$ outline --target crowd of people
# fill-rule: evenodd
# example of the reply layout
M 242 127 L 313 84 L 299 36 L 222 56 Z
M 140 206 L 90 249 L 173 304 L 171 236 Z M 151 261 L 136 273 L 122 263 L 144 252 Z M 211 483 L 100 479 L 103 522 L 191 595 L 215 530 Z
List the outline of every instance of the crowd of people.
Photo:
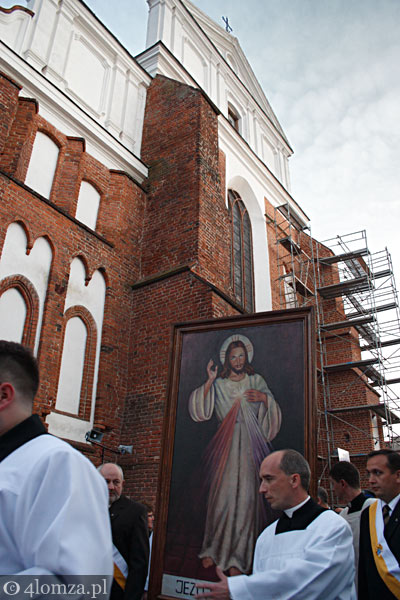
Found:
M 36 361 L 29 350 L 13 342 L 0 341 L 0 575 L 51 575 L 62 580 L 64 576 L 101 576 L 109 582 L 111 600 L 147 600 L 149 559 L 154 519 L 153 507 L 136 502 L 123 495 L 124 473 L 116 463 L 104 463 L 96 470 L 90 461 L 68 444 L 49 434 L 38 416 L 32 414 L 32 404 L 39 385 L 39 374 Z M 383 448 L 367 455 L 366 466 L 370 487 L 375 498 L 368 497 L 361 489 L 359 471 L 349 462 L 341 461 L 334 464 L 330 472 L 331 487 L 339 503 L 346 507 L 338 514 L 330 508 L 325 490 L 319 487 L 317 502 L 309 496 L 311 473 L 306 459 L 295 450 L 287 449 L 269 453 L 260 466 L 260 490 L 273 510 L 281 511 L 281 516 L 261 533 L 255 545 L 252 573 L 229 576 L 217 565 L 218 581 L 200 590 L 197 597 L 213 600 L 259 600 L 276 599 L 318 600 L 387 600 L 400 597 L 400 455 L 395 451 Z

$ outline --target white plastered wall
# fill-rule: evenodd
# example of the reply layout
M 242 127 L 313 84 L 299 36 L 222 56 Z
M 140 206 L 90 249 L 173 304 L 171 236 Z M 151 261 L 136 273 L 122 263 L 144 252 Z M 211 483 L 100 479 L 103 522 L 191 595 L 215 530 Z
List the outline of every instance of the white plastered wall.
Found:
M 147 87 L 151 84 L 151 78 L 85 6 L 80 0 L 29 0 L 28 6 L 34 14 L 27 13 L 20 7 L 15 7 L 11 13 L 0 13 L 0 70 L 22 85 L 21 96 L 35 98 L 38 102 L 39 114 L 66 135 L 86 138 L 86 151 L 109 168 L 122 170 L 142 182 L 147 175 L 147 168 L 139 159 L 140 155 Z
M 25 232 L 22 226 L 17 223 L 11 223 L 8 228 L 3 248 L 0 264 L 0 281 L 6 277 L 19 274 L 27 278 L 35 289 L 39 298 L 39 311 L 34 350 L 37 353 L 40 337 L 44 306 L 47 291 L 49 274 L 52 260 L 52 250 L 50 245 L 46 239 L 41 237 L 36 240 L 29 254 L 26 254 L 27 246 L 27 240 Z M 11 317 L 6 315 L 6 319 Z
M 49 430 L 52 434 L 69 439 L 84 442 L 85 434 L 92 426 L 94 418 L 95 402 L 97 387 L 102 328 L 103 322 L 106 286 L 104 278 L 101 272 L 96 270 L 88 284 L 85 284 L 86 273 L 84 265 L 80 258 L 76 258 L 71 262 L 70 274 L 64 310 L 64 314 L 70 308 L 76 306 L 84 306 L 93 318 L 96 326 L 96 350 L 90 420 L 86 421 L 72 416 L 52 413 L 45 419 L 49 424 Z M 58 388 L 57 402 L 62 406 L 70 406 L 71 400 L 60 395 L 68 394 L 68 387 Z M 66 371 L 71 372 L 72 366 L 66 362 L 65 367 Z M 73 359 L 71 353 L 66 352 L 66 361 Z
M 19 9 L 8 12 L 0 12 L 0 38 L 4 43 L 13 48 L 16 52 L 20 51 L 27 30 L 32 19 L 31 15 L 25 11 Z
M 19 46 L 21 56 L 43 74 L 131 150 L 139 156 L 144 113 L 143 92 L 143 83 L 146 88 L 150 81 L 135 62 L 113 37 L 85 8 L 78 0 L 65 0 L 61 3 L 56 0 L 30 0 L 29 6 L 36 14 L 29 21 L 22 40 L 16 39 L 12 45 L 13 49 Z
M 67 321 L 65 333 L 63 351 L 57 394 L 56 409 L 78 415 L 79 411 L 80 400 L 85 360 L 85 354 L 87 339 L 87 329 L 85 324 L 80 317 L 73 317 Z
M 147 0 L 150 9 L 148 24 L 146 46 L 150 47 L 161 40 L 227 118 L 229 103 L 234 107 L 240 116 L 239 132 L 254 151 L 267 165 L 284 186 L 289 187 L 288 171 L 285 166 L 292 152 L 278 122 L 235 37 L 227 33 L 187 0 L 183 2 L 205 30 L 207 36 L 203 33 L 180 3 L 175 0 Z M 169 62 L 161 59 L 163 51 L 160 47 L 160 58 L 154 55 L 152 65 L 145 63 L 152 75 L 159 73 L 172 77 L 177 77 L 176 73 L 172 75 Z
M 248 211 L 252 225 L 255 295 L 255 306 L 257 312 L 271 310 L 272 306 L 269 259 L 265 211 L 265 198 L 274 206 L 293 203 L 293 200 L 274 175 L 266 169 L 262 161 L 257 158 L 249 147 L 244 146 L 230 124 L 219 117 L 219 146 L 225 155 L 226 165 L 226 183 L 227 189 L 231 188 L 239 193 Z
M 264 212 L 261 208 L 259 196 L 257 198 L 258 187 L 256 183 L 249 172 L 246 173 L 242 166 L 231 156 L 226 173 L 227 189 L 235 190 L 239 194 L 247 209 L 250 218 L 252 230 L 253 252 L 254 283 L 255 291 L 255 308 L 256 312 L 271 310 L 271 293 L 269 277 L 269 269 L 265 268 L 268 261 L 268 250 L 266 240 L 266 230 Z

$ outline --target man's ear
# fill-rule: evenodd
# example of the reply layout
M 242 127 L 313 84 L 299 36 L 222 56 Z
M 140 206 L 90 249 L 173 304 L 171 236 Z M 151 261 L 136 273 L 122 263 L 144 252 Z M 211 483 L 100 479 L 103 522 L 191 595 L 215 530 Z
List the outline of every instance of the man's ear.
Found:
M 291 475 L 291 482 L 293 487 L 296 488 L 300 485 L 301 485 L 301 479 L 299 474 L 297 473 L 295 473 Z
M 4 410 L 11 405 L 15 398 L 15 391 L 13 386 L 9 383 L 0 383 L 0 411 Z

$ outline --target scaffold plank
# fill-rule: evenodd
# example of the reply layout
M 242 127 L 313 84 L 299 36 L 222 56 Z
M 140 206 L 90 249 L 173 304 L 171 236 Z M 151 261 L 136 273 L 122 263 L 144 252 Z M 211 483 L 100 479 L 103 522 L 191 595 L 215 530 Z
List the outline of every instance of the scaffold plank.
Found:
M 393 411 L 386 407 L 383 403 L 372 405 L 368 404 L 362 405 L 355 405 L 347 407 L 342 407 L 328 410 L 327 412 L 332 414 L 337 413 L 352 412 L 356 411 L 371 410 L 377 414 L 380 417 L 386 420 L 388 420 L 386 415 L 388 414 L 392 424 L 396 424 L 400 423 L 400 417 L 396 415 Z
M 375 345 L 361 346 L 361 351 L 366 351 L 375 350 L 379 347 L 381 348 L 396 345 L 400 345 L 400 338 L 395 338 L 393 339 L 379 342 L 378 346 Z
M 367 275 L 366 277 L 361 277 L 355 278 L 351 280 L 345 281 L 339 283 L 321 287 L 317 289 L 318 293 L 325 299 L 332 299 L 339 296 L 351 294 L 357 292 L 365 291 L 369 289 L 370 285 Z
M 322 257 L 318 259 L 321 263 L 329 265 L 334 264 L 338 262 L 343 262 L 345 261 L 359 258 L 368 254 L 368 248 L 364 248 L 359 250 L 358 250 L 341 254 L 336 254 L 330 257 Z
M 351 361 L 347 362 L 328 365 L 324 367 L 325 372 L 329 373 L 332 372 L 337 372 L 349 370 L 354 368 L 358 368 L 364 372 L 369 370 L 375 364 L 379 362 L 379 359 L 374 357 L 374 358 L 356 361 Z
M 350 313 L 346 313 L 347 318 L 351 319 L 362 315 L 367 313 L 369 314 L 377 312 L 381 312 L 394 309 L 398 307 L 397 306 L 396 302 L 393 302 L 388 304 L 372 307 L 366 308 L 362 308 L 362 313 L 361 310 Z
M 359 325 L 363 325 L 367 323 L 373 322 L 375 320 L 373 316 L 367 316 L 356 319 L 348 319 L 341 321 L 330 323 L 325 323 L 321 325 L 321 329 L 327 331 L 338 329 L 342 329 L 348 327 L 355 327 Z

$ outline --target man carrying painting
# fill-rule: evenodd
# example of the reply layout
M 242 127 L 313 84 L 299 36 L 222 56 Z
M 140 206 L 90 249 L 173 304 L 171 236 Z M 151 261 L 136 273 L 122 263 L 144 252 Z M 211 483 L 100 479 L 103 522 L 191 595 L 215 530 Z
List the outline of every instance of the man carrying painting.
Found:
M 282 517 L 267 527 L 258 538 L 255 551 L 252 575 L 225 576 L 220 568 L 216 570 L 221 580 L 215 584 L 208 584 L 209 591 L 199 594 L 196 598 L 208 598 L 212 600 L 263 600 L 270 598 L 305 600 L 355 600 L 354 571 L 354 556 L 351 530 L 345 520 L 332 511 L 324 509 L 311 499 L 308 493 L 310 470 L 308 462 L 295 450 L 284 450 L 271 453 L 261 464 L 260 473 L 261 483 L 260 490 L 274 509 L 283 511 Z

